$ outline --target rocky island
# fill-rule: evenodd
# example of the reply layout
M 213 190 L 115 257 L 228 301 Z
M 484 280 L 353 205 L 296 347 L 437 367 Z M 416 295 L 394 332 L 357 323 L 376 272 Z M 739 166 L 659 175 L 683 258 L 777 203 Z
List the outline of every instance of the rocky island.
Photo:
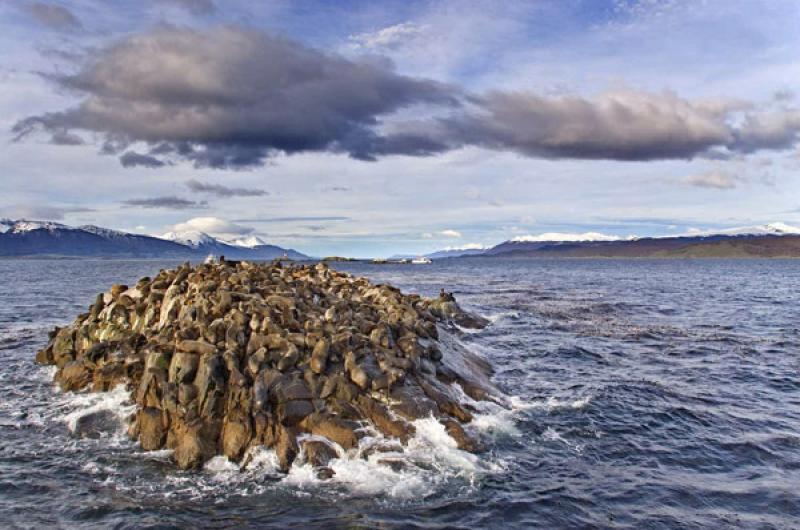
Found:
M 446 326 L 482 327 L 487 321 L 462 311 L 451 294 L 443 293 L 432 300 L 334 270 L 325 265 L 290 265 L 224 261 L 160 271 L 155 278 L 142 278 L 134 286 L 114 285 L 69 326 L 52 330 L 49 344 L 36 355 L 37 363 L 56 365 L 55 379 L 64 391 L 105 391 L 126 384 L 137 407 L 127 432 L 146 450 L 170 449 L 179 468 L 197 468 L 218 454 L 240 463 L 251 447 L 273 447 L 285 472 L 299 456 L 314 467 L 322 478 L 333 473 L 326 463 L 338 454 L 358 447 L 359 439 L 373 432 L 403 444 L 414 434 L 414 419 L 436 417 L 462 450 L 480 451 L 480 441 L 468 431 L 474 410 L 459 397 L 462 392 L 474 400 L 495 399 L 488 364 L 449 338 Z

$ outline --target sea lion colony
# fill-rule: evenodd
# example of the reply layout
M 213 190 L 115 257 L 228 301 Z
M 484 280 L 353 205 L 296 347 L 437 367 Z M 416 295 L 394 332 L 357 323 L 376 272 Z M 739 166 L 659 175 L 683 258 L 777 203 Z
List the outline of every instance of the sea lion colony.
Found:
M 188 265 L 162 271 L 154 278 L 141 278 L 134 287 L 115 285 L 69 326 L 52 331 L 48 346 L 37 353 L 37 362 L 58 366 L 55 379 L 64 391 L 106 391 L 121 383 L 127 385 L 138 408 L 128 430 L 145 450 L 174 449 L 174 461 L 182 468 L 196 468 L 218 453 L 239 462 L 251 446 L 273 447 L 284 472 L 299 455 L 316 467 L 320 476 L 331 476 L 325 463 L 338 454 L 325 438 L 348 450 L 358 447 L 358 440 L 372 429 L 405 443 L 414 433 L 414 419 L 435 416 L 463 450 L 477 451 L 480 444 L 461 427 L 472 420 L 472 410 L 458 401 L 453 382 L 474 399 L 486 399 L 487 387 L 443 362 L 438 340 L 437 320 L 454 319 L 467 326 L 483 326 L 486 322 L 461 311 L 451 296 L 429 299 L 401 293 L 398 289 L 332 270 L 323 264 L 295 266 L 241 262 Z

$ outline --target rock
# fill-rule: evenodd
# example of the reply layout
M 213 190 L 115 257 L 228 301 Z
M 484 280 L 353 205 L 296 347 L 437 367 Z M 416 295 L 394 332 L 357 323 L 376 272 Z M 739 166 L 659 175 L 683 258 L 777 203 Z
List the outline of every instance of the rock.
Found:
M 80 438 L 90 438 L 95 439 L 110 435 L 117 431 L 121 425 L 119 417 L 112 410 L 100 410 L 83 415 L 78 418 L 72 431 L 73 435 Z
M 138 411 L 137 419 L 139 432 L 139 438 L 142 448 L 146 451 L 158 450 L 165 444 L 167 432 L 163 415 L 161 410 L 149 406 Z
M 333 447 L 323 441 L 313 440 L 307 440 L 303 442 L 302 447 L 305 458 L 308 463 L 315 467 L 322 467 L 327 466 L 331 459 L 339 458 Z
M 303 399 L 295 399 L 282 402 L 278 405 L 277 410 L 278 418 L 281 423 L 287 426 L 293 426 L 298 424 L 306 417 L 314 412 L 314 408 L 311 401 Z
M 74 361 L 68 361 L 61 369 L 58 379 L 61 389 L 65 391 L 75 391 L 80 390 L 86 386 L 90 380 L 90 373 L 86 366 L 82 360 L 76 360 Z
M 181 384 L 193 381 L 196 375 L 200 360 L 200 356 L 195 353 L 177 352 L 172 358 L 169 370 L 169 381 Z
M 471 329 L 481 329 L 485 327 L 490 323 L 488 319 L 465 311 L 456 303 L 455 299 L 440 296 L 438 299 L 431 301 L 428 305 L 428 309 L 436 316 L 444 320 L 451 321 L 461 327 Z
M 175 437 L 177 440 L 174 453 L 174 458 L 178 466 L 183 469 L 194 469 L 202 467 L 203 464 L 215 454 L 216 450 L 216 445 L 213 440 L 214 429 L 205 424 L 201 420 L 196 420 L 189 425 L 184 425 L 178 426 L 175 431 Z
M 493 398 L 488 365 L 452 341 L 450 333 L 440 335 L 436 324 L 480 325 L 480 319 L 461 310 L 451 297 L 429 300 L 321 266 L 221 262 L 160 271 L 154 278 L 141 278 L 132 289 L 118 284 L 102 295 L 69 326 L 53 329 L 47 345 L 36 353 L 36 362 L 57 365 L 55 379 L 65 391 L 81 390 L 106 391 L 123 382 L 129 386 L 137 411 L 128 432 L 147 450 L 170 447 L 180 468 L 197 468 L 219 453 L 237 462 L 254 445 L 275 447 L 282 470 L 287 471 L 298 454 L 297 434 L 304 433 L 325 438 L 348 451 L 358 447 L 360 433 L 372 427 L 403 444 L 415 433 L 411 420 L 432 416 L 439 419 L 461 447 L 476 451 L 480 446 L 460 426 L 472 418 L 448 384 L 457 383 L 470 397 Z M 320 476 L 332 476 L 330 446 L 305 440 L 304 452 Z
M 314 373 L 319 374 L 324 373 L 326 367 L 329 348 L 328 340 L 322 339 L 317 341 L 315 345 L 311 356 L 310 365 L 311 368 Z
M 361 396 L 358 400 L 357 406 L 359 410 L 376 428 L 386 436 L 400 439 L 403 443 L 407 442 L 410 437 L 414 435 L 415 431 L 414 426 L 404 421 L 394 419 L 384 405 L 367 396 Z
M 252 432 L 249 419 L 241 417 L 226 420 L 223 426 L 222 433 L 222 453 L 231 460 L 235 461 L 239 461 L 251 440 Z
M 461 425 L 456 421 L 450 418 L 446 418 L 440 420 L 444 426 L 449 436 L 455 440 L 458 448 L 462 450 L 475 453 L 483 450 L 482 445 L 477 441 L 468 435 Z
M 275 445 L 275 449 L 278 459 L 280 470 L 287 473 L 298 453 L 298 447 L 296 439 L 296 430 L 285 427 L 278 427 L 277 440 Z
M 346 450 L 353 448 L 357 445 L 358 439 L 354 431 L 359 426 L 353 422 L 349 422 L 335 417 L 326 416 L 316 413 L 307 417 L 301 425 L 304 430 L 318 436 L 322 436 L 338 444 Z
M 217 350 L 216 346 L 202 340 L 184 340 L 176 342 L 176 349 L 181 352 L 192 353 L 202 355 L 209 355 L 214 354 Z

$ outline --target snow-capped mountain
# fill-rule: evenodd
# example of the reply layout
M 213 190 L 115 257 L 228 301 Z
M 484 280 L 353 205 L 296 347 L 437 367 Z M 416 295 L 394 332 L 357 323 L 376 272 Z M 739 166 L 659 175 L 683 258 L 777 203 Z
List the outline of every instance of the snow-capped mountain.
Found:
M 725 235 L 800 235 L 800 227 L 793 226 L 782 222 L 775 222 L 766 224 L 746 227 L 737 227 L 728 229 L 710 230 L 699 230 L 688 233 L 687 236 L 702 236 Z
M 196 249 L 202 246 L 208 245 L 212 245 L 218 242 L 215 238 L 201 231 L 191 230 L 193 231 L 173 232 L 168 232 L 157 237 Z
M 616 241 L 622 239 L 619 237 L 596 232 L 574 233 L 569 233 L 550 232 L 542 234 L 518 236 L 511 239 L 512 242 L 577 242 L 600 241 Z
M 0 222 L 0 230 L 4 233 L 15 233 L 19 234 L 36 230 L 44 230 L 51 231 L 59 229 L 60 230 L 67 230 L 72 228 L 59 223 L 47 221 L 41 221 L 19 220 L 15 221 L 10 219 L 2 219 Z
M 257 236 L 247 236 L 234 239 L 227 239 L 222 241 L 228 244 L 239 247 L 250 248 L 266 245 L 267 243 Z
M 160 236 L 161 239 L 181 244 L 205 255 L 211 254 L 232 259 L 271 259 L 283 257 L 301 260 L 309 257 L 292 249 L 286 249 L 273 245 L 269 245 L 256 236 L 236 239 L 232 241 L 220 239 L 201 231 L 194 230 L 175 232 L 168 232 Z
M 283 257 L 301 260 L 309 257 L 294 250 L 266 244 L 258 238 L 248 238 L 247 243 L 253 243 L 252 246 L 228 244 L 203 232 L 172 232 L 159 237 L 128 233 L 91 225 L 77 227 L 46 221 L 0 219 L 0 256 L 33 256 L 40 255 L 78 257 L 151 258 L 202 259 L 209 254 L 224 255 L 232 259 L 244 259 L 265 260 Z

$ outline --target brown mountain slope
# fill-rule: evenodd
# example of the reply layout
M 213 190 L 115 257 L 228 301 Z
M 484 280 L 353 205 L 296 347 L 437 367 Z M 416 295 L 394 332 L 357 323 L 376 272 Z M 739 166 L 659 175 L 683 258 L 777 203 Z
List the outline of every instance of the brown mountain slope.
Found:
M 562 243 L 506 246 L 502 251 L 491 254 L 498 257 L 527 257 L 531 258 L 562 257 L 585 258 L 599 257 L 614 258 L 800 258 L 800 235 L 767 235 L 755 236 L 736 236 L 649 238 L 626 241 Z

